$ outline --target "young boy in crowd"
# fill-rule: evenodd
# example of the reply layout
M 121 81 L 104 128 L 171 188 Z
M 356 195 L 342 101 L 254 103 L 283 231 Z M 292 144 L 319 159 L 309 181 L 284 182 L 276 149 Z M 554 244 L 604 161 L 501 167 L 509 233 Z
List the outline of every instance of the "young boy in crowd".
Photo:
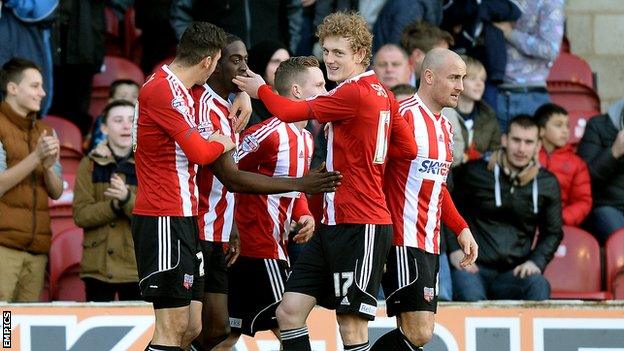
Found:
M 592 207 L 591 182 L 589 173 L 586 163 L 575 153 L 573 145 L 567 143 L 569 138 L 568 113 L 563 107 L 548 102 L 537 109 L 534 117 L 540 128 L 540 137 L 543 144 L 539 154 L 539 160 L 542 166 L 555 175 L 558 180 L 561 189 L 563 225 L 579 226 L 589 213 Z
M 393 92 L 397 101 L 401 101 L 411 97 L 416 93 L 417 89 L 414 87 L 408 84 L 399 84 L 389 89 Z
M 83 158 L 79 166 L 74 190 L 73 215 L 75 223 L 84 230 L 84 250 L 81 265 L 81 277 L 85 283 L 87 300 L 101 302 L 114 301 L 116 294 L 120 300 L 140 300 L 137 270 L 130 225 L 134 206 L 137 181 L 132 150 L 131 129 L 134 112 L 134 103 L 124 100 L 117 100 L 108 104 L 103 111 L 101 129 L 105 138 L 100 147 Z M 98 153 L 100 148 L 108 149 L 105 155 Z
M 109 98 L 108 103 L 118 100 L 123 100 L 131 102 L 133 105 L 137 100 L 140 86 L 137 82 L 127 79 L 120 79 L 114 81 L 111 85 L 109 91 Z M 91 150 L 98 145 L 98 144 L 106 139 L 106 135 L 101 130 L 103 115 L 98 116 L 94 122 L 93 128 L 90 134 L 90 139 L 88 150 Z

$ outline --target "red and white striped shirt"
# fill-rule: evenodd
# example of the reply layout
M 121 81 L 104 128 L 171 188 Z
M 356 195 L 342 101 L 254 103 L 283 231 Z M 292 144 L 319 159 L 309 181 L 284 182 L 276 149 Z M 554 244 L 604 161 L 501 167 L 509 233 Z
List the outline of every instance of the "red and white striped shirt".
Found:
M 237 204 L 235 212 L 235 216 L 241 242 L 241 255 L 248 257 L 287 260 L 287 252 L 285 246 L 289 232 L 291 219 L 298 219 L 303 215 L 310 215 L 305 194 L 297 192 L 268 195 L 237 194 Z M 294 123 L 285 123 L 274 117 L 255 125 L 243 132 L 238 150 L 239 169 L 257 173 L 272 177 L 302 177 L 309 169 L 313 148 L 313 138 L 307 130 L 299 130 Z
M 199 167 L 197 182 L 199 190 L 199 199 L 198 222 L 200 240 L 215 242 L 228 242 L 232 228 L 234 205 L 234 195 L 226 189 L 213 173 L 209 166 Z M 196 86 L 191 90 L 196 103 L 196 121 L 199 130 L 203 137 L 207 139 L 215 132 L 220 132 L 227 136 L 231 136 L 232 140 L 236 143 L 238 139 L 238 133 L 233 132 L 232 122 L 228 117 L 231 103 L 221 97 L 206 84 L 202 86 Z
M 416 93 L 412 98 L 402 101 L 399 108 L 399 112 L 413 129 L 418 149 L 418 157 L 413 160 L 390 160 L 386 169 L 385 186 L 385 191 L 393 222 L 394 239 L 392 244 L 415 247 L 430 253 L 439 254 L 439 239 L 441 210 L 446 184 L 447 175 L 450 169 L 453 156 L 452 129 L 450 122 L 442 115 L 434 115 L 424 104 Z
M 150 216 L 197 216 L 197 203 L 198 195 L 195 180 L 197 165 L 191 163 L 174 137 L 180 133 L 186 133 L 191 129 L 196 129 L 194 102 L 190 92 L 167 66 L 163 65 L 159 70 L 152 75 L 142 87 L 139 94 L 133 125 L 133 136 L 135 151 L 136 170 L 139 184 L 133 214 Z

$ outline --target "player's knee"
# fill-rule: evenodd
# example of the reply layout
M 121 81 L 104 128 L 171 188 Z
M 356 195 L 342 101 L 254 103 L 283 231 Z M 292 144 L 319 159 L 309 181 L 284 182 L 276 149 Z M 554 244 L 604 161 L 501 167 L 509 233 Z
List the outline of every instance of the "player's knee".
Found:
M 283 329 L 282 326 L 287 326 L 291 327 L 291 326 L 299 324 L 299 319 L 297 315 L 297 311 L 296 307 L 291 304 L 286 303 L 282 302 L 278 306 L 276 310 L 276 317 L 281 328 Z
M 175 339 L 182 339 L 187 333 L 189 325 L 188 317 L 184 318 L 170 318 L 162 320 L 157 321 L 156 326 L 157 332 L 161 335 L 166 335 L 171 337 L 175 337 Z M 201 324 L 200 327 L 201 330 Z
M 419 325 L 415 325 L 405 326 L 401 328 L 405 336 L 413 345 L 420 346 L 424 345 L 430 341 L 433 335 L 433 328 L 425 324 L 421 324 Z
M 342 338 L 345 343 L 352 344 L 367 340 L 368 326 L 368 321 L 359 317 L 350 315 L 338 315 L 337 318 L 339 326 L 339 330 Z

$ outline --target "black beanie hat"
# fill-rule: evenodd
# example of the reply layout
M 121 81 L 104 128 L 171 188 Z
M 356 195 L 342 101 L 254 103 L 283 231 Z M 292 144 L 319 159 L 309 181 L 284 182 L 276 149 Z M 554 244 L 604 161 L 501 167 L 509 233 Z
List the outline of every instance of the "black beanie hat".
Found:
M 248 65 L 251 70 L 265 78 L 264 75 L 266 71 L 266 68 L 270 60 L 274 53 L 280 49 L 284 49 L 289 51 L 287 47 L 282 43 L 278 41 L 272 40 L 266 40 L 268 41 L 257 42 L 248 52 Z

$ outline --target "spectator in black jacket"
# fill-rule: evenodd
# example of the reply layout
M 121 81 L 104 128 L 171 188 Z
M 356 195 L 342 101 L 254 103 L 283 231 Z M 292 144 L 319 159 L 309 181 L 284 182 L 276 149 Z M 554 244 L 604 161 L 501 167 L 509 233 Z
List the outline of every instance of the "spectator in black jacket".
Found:
M 593 200 L 594 207 L 587 221 L 590 230 L 602 243 L 616 230 L 624 226 L 624 100 L 620 100 L 611 107 L 606 114 L 590 119 L 578 148 L 578 153 L 587 163 L 591 177 Z
M 481 160 L 470 162 L 460 168 L 454 178 L 455 182 L 454 197 L 457 207 L 467 221 L 480 248 L 477 263 L 466 268 L 460 268 L 459 261 L 463 254 L 455 238 L 447 238 L 453 270 L 452 275 L 455 300 L 470 301 L 498 299 L 544 300 L 550 297 L 550 285 L 542 274 L 557 248 L 562 238 L 561 200 L 559 186 L 556 177 L 540 166 L 537 160 L 537 152 L 540 147 L 538 127 L 530 116 L 522 115 L 511 120 L 508 133 L 501 138 L 503 148 L 492 155 L 489 161 Z M 536 244 L 532 250 L 536 229 L 540 229 Z

